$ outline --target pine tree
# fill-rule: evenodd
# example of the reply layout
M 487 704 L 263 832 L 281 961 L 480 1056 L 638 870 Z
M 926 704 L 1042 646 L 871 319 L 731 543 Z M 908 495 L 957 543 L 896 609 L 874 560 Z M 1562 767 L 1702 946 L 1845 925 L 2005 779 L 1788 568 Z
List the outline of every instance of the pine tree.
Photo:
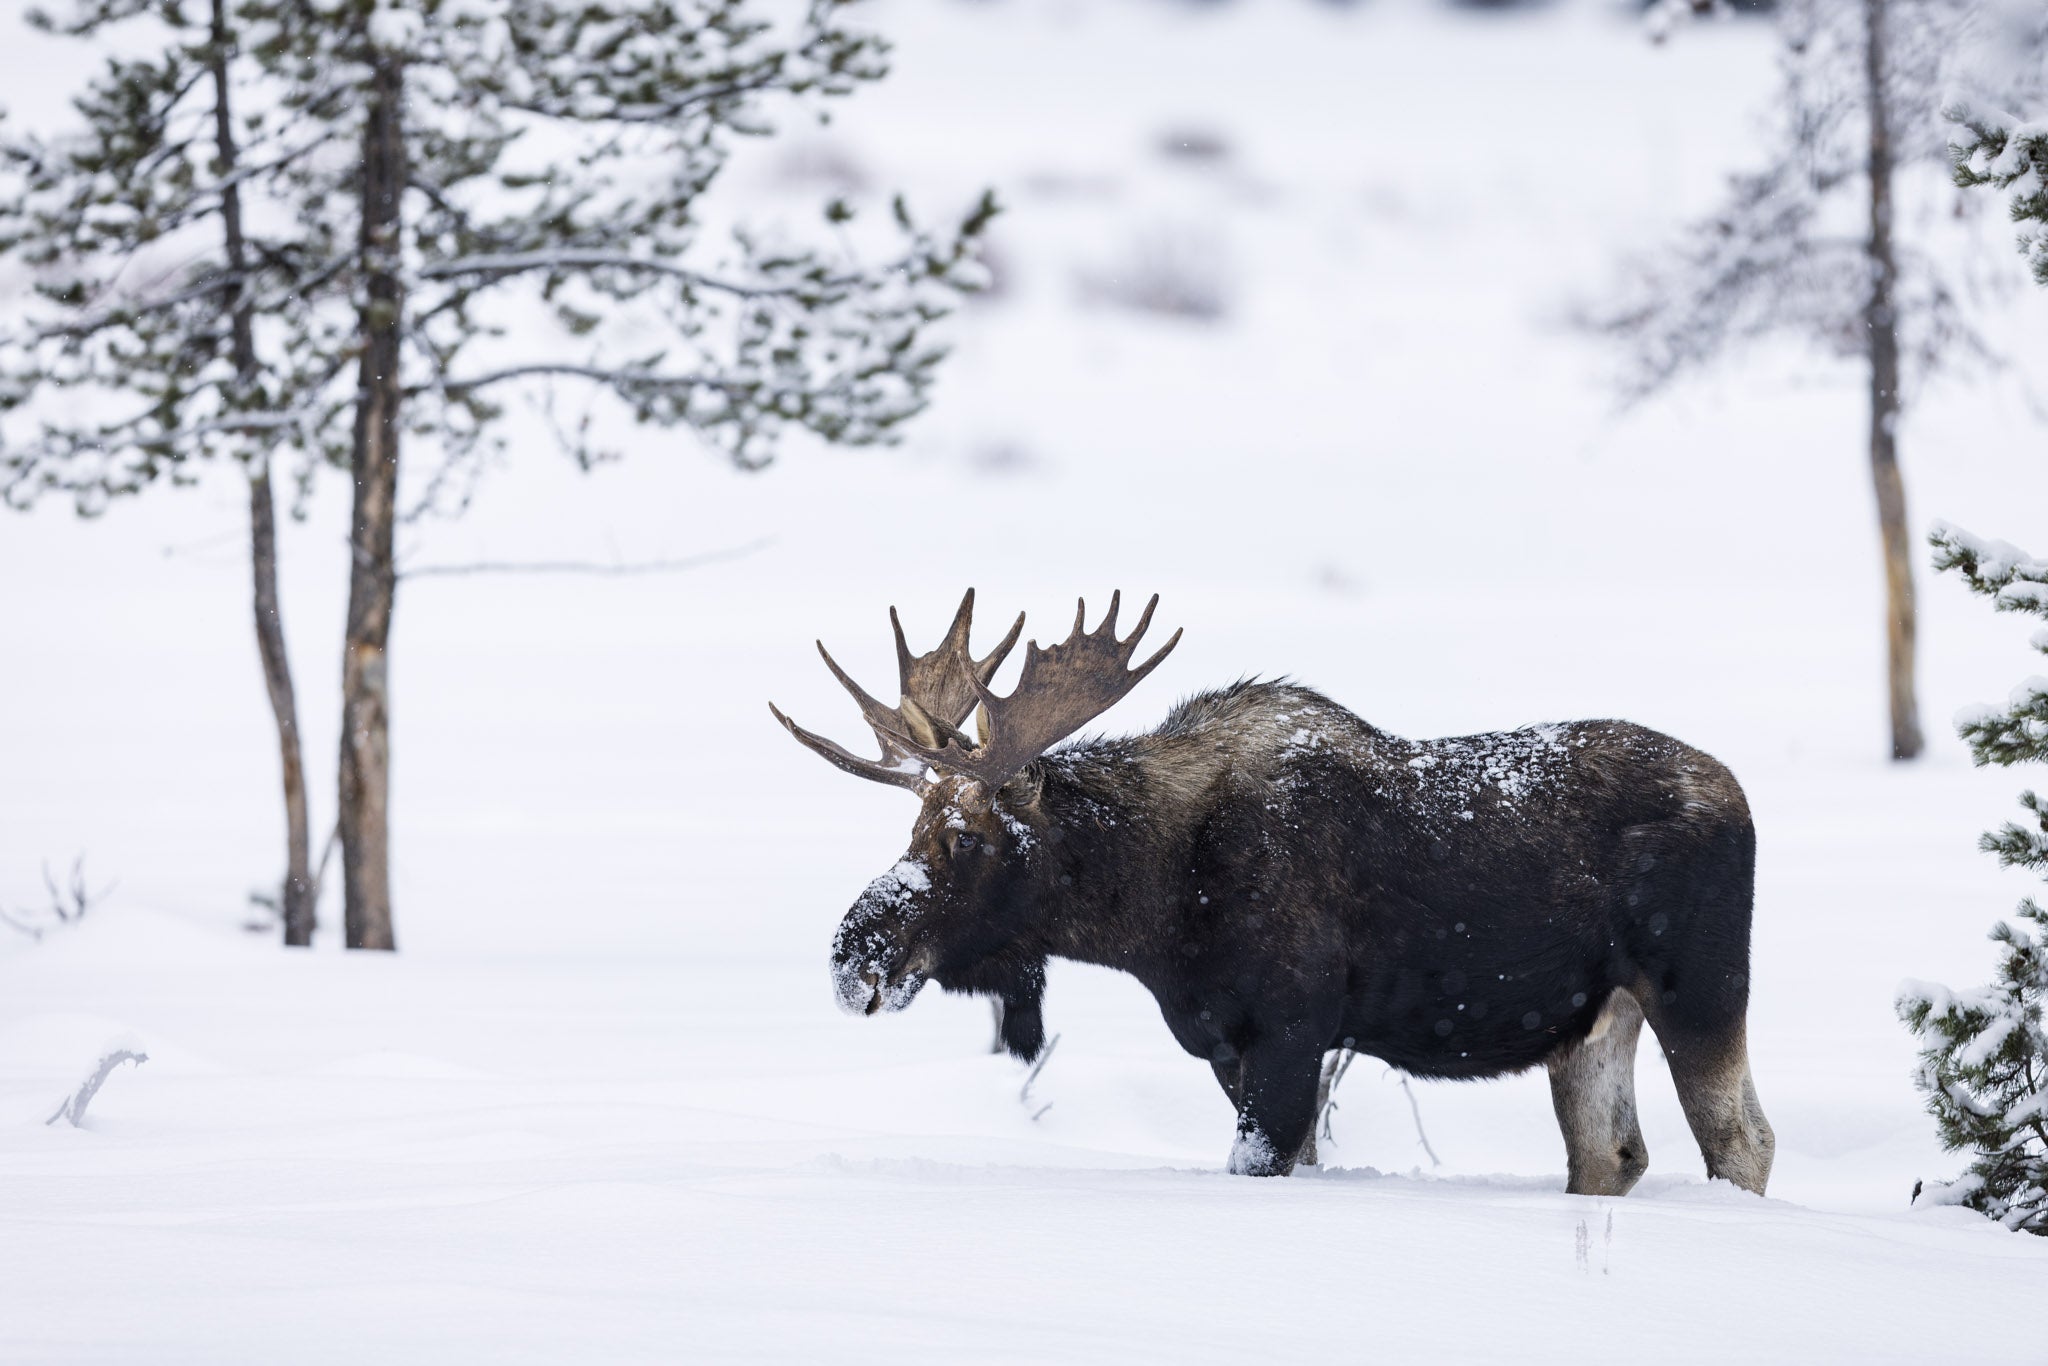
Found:
M 825 206 L 826 248 L 735 232 L 728 245 L 700 223 L 701 202 L 740 139 L 772 132 L 771 115 L 847 95 L 885 74 L 885 44 L 843 22 L 849 0 L 814 0 L 779 27 L 764 0 L 509 0 L 477 7 L 422 0 L 222 0 L 235 54 L 264 88 L 244 127 L 243 165 L 224 174 L 203 166 L 167 179 L 147 152 L 88 187 L 112 149 L 153 138 L 163 115 L 125 92 L 110 99 L 102 137 L 69 174 L 50 173 L 51 194 L 78 197 L 85 232 L 107 215 L 136 221 L 145 246 L 202 214 L 228 190 L 260 183 L 275 206 L 256 263 L 280 269 L 276 286 L 251 299 L 262 393 L 187 401 L 197 350 L 170 335 L 153 348 L 109 341 L 83 365 L 86 383 L 135 387 L 158 401 L 116 461 L 106 432 L 54 433 L 11 465 L 15 487 L 91 487 L 93 498 L 172 475 L 231 434 L 288 432 L 307 469 L 329 462 L 347 470 L 353 486 L 338 803 L 347 944 L 361 949 L 394 947 L 389 874 L 389 640 L 398 582 L 394 531 L 406 511 L 460 507 L 485 457 L 504 445 L 506 400 L 541 384 L 581 384 L 608 398 L 625 420 L 689 428 L 745 470 L 761 467 L 790 428 L 847 446 L 889 441 L 925 404 L 943 354 L 929 327 L 982 278 L 973 249 L 995 206 L 986 196 L 952 232 L 919 230 L 899 199 L 884 264 L 862 267 L 839 242 L 860 229 L 846 203 Z M 563 437 L 584 465 L 608 456 L 603 420 L 586 420 Z M 180 307 L 197 278 L 174 286 L 132 331 L 153 338 L 158 304 Z M 20 402 L 51 387 L 53 373 L 28 367 L 11 392 Z M 401 481 L 401 449 L 426 453 L 425 470 Z M 88 284 L 55 290 L 53 303 L 102 297 Z M 113 16 L 133 13 L 141 0 L 93 0 Z M 151 76 L 167 95 L 186 92 L 182 75 Z
M 2043 98 L 2044 74 L 2038 57 L 2048 39 L 2048 16 L 2031 0 L 1994 0 L 1978 16 L 1979 29 L 1962 64 L 1965 88 L 1949 94 L 1941 112 L 1953 125 L 1949 138 L 1954 180 L 1961 187 L 1990 186 L 2007 192 L 2010 216 L 2020 227 L 2017 244 L 2037 284 L 2048 286 L 2048 126 L 2008 110 Z
M 54 143 L 23 135 L 0 145 L 10 184 L 0 203 L 0 254 L 31 267 L 35 294 L 27 321 L 0 335 L 0 402 L 32 419 L 35 434 L 0 451 L 0 491 L 11 506 L 26 508 L 44 494 L 68 496 L 82 516 L 97 516 L 115 500 L 152 487 L 190 485 L 207 462 L 233 464 L 247 477 L 255 633 L 280 749 L 287 836 L 286 872 L 278 901 L 286 944 L 309 944 L 315 905 L 304 767 L 277 585 L 275 478 L 282 470 L 303 489 L 313 470 L 315 436 L 347 407 L 322 395 L 344 341 L 307 301 L 336 271 L 337 246 L 316 224 L 283 226 L 277 209 L 290 195 L 294 165 L 317 143 L 317 129 L 271 117 L 278 90 L 238 47 L 238 21 L 225 0 L 86 0 L 65 18 L 30 14 L 43 29 L 95 41 L 141 29 L 161 36 L 155 53 L 112 59 L 75 102 L 83 129 Z
M 1735 177 L 1723 207 L 1694 225 L 1672 255 L 1647 264 L 1636 299 L 1595 321 L 1628 346 L 1635 366 L 1626 386 L 1630 398 L 1643 398 L 1685 374 L 1768 334 L 1805 335 L 1840 356 L 1860 361 L 1867 373 L 1869 465 L 1877 508 L 1886 599 L 1887 682 L 1892 756 L 1910 760 L 1923 749 L 1915 679 L 1916 619 L 1909 518 L 1897 447 L 1905 387 L 1949 365 L 1990 355 L 1958 303 L 1961 291 L 1944 256 L 1900 239 L 1895 205 L 1902 171 L 1947 159 L 1935 117 L 1941 62 L 1966 18 L 1966 0 L 1787 0 L 1781 14 L 1780 92 L 1773 106 L 1773 144 L 1763 168 Z M 1860 231 L 1842 231 L 1853 217 Z
M 833 252 L 736 235 L 727 262 L 703 266 L 699 202 L 727 162 L 734 138 L 767 133 L 769 108 L 797 99 L 841 97 L 886 73 L 882 41 L 843 24 L 847 0 L 810 0 L 791 31 L 777 31 L 759 0 L 505 0 L 488 8 L 417 0 L 245 0 L 242 14 L 265 32 L 252 47 L 303 106 L 340 98 L 329 127 L 356 155 L 306 162 L 302 217 L 345 221 L 356 242 L 346 279 L 354 312 L 355 410 L 347 461 L 354 483 L 339 794 L 347 943 L 356 948 L 393 948 L 389 861 L 389 640 L 398 574 L 393 554 L 403 444 L 417 439 L 436 453 L 427 490 L 445 489 L 502 439 L 502 394 L 539 379 L 575 381 L 608 393 L 635 421 L 691 427 L 745 469 L 764 464 L 787 427 L 850 446 L 885 441 L 924 405 L 943 351 L 925 335 L 959 289 L 980 283 L 973 244 L 995 209 L 986 199 L 943 239 L 916 230 L 898 201 L 901 253 L 884 268 L 861 270 Z M 571 443 L 585 462 L 602 454 L 580 434 Z M 852 211 L 835 202 L 825 218 L 844 226 Z
M 1990 935 L 2003 951 L 1993 983 L 1961 992 L 1931 983 L 1907 982 L 1897 1002 L 1902 1017 L 1923 1044 L 1916 1079 L 1947 1148 L 1974 1154 L 1963 1177 L 1935 1187 L 1935 1199 L 1978 1210 L 2010 1227 L 2048 1236 L 2048 1033 L 2043 1030 L 2043 1006 L 2048 1003 L 2048 911 L 2029 898 L 2016 909 L 2021 924 L 1999 923 Z M 2009 544 L 1984 541 L 1945 524 L 1932 533 L 1937 571 L 1953 570 L 2000 611 L 2021 611 L 2048 619 L 2048 561 L 2035 560 Z M 1958 716 L 1958 729 L 1979 765 L 2048 761 L 2048 680 L 2033 677 L 2014 689 L 2005 708 L 1975 707 Z M 2048 802 L 2029 790 L 2019 799 L 2029 818 L 1983 835 L 1979 846 L 2006 866 L 2020 866 L 2048 878 Z M 2048 627 L 2032 636 L 2034 648 L 2048 654 Z

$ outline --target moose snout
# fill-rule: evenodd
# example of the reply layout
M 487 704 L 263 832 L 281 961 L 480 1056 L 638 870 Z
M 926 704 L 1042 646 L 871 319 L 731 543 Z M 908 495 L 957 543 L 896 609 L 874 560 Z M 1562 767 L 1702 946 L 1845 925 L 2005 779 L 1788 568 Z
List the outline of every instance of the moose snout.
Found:
M 920 864 L 905 859 L 871 884 L 842 921 L 835 936 L 832 957 L 832 976 L 839 1007 L 851 1014 L 871 1015 L 883 1010 L 897 1011 L 908 1005 L 922 987 L 927 969 L 914 945 L 911 930 L 919 914 L 913 899 L 920 883 L 929 886 Z

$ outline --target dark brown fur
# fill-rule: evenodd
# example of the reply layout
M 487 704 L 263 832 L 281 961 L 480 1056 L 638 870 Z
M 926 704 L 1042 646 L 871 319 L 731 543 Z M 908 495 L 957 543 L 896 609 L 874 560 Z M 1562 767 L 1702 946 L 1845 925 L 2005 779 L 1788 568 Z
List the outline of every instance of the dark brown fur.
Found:
M 1150 735 L 1079 742 L 1044 756 L 993 797 L 970 779 L 944 775 L 927 791 L 908 854 L 850 910 L 835 941 L 835 976 L 848 1009 L 901 1008 L 925 980 L 1002 999 L 1005 1043 L 1022 1058 L 1041 1049 L 1044 964 L 1053 955 L 1128 970 L 1149 988 L 1180 1045 L 1211 1064 L 1240 1113 L 1232 1169 L 1268 1175 L 1290 1170 L 1315 1121 L 1319 1064 L 1326 1050 L 1350 1046 L 1419 1077 L 1484 1078 L 1550 1063 L 1577 1189 L 1624 1191 L 1642 1167 L 1640 1134 L 1633 1132 L 1632 1025 L 1625 1059 L 1596 1023 L 1617 991 L 1638 1004 L 1669 1056 L 1710 1169 L 1760 1191 L 1769 1168 L 1770 1134 L 1749 1086 L 1744 1036 L 1755 837 L 1740 786 L 1719 762 L 1660 733 L 1608 720 L 1417 743 L 1382 733 L 1310 689 L 1283 683 L 1244 683 L 1185 701 Z

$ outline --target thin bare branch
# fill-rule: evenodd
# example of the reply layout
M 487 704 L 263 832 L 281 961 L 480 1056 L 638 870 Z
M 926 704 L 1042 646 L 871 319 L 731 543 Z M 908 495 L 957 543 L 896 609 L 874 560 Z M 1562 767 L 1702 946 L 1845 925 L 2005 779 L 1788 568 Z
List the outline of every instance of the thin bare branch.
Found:
M 495 574 L 571 574 L 617 576 L 630 576 L 688 571 L 708 565 L 745 558 L 774 544 L 776 537 L 769 536 L 741 545 L 687 557 L 638 561 L 597 562 L 593 561 L 493 561 L 428 565 L 400 570 L 399 577 L 406 580 L 425 577 L 450 577 Z
M 1433 1167 L 1441 1167 L 1441 1162 L 1426 1135 L 1418 1103 L 1409 1084 L 1409 1079 L 1404 1073 L 1400 1078 L 1400 1085 L 1408 1100 L 1420 1144 L 1430 1159 Z
M 1020 1090 L 1018 1103 L 1030 1108 L 1032 1087 L 1049 1060 L 1061 1036 L 1055 1033 L 1046 1043 L 1030 1070 Z M 1030 1113 L 1030 1118 L 1035 1122 L 1053 1106 L 1048 1102 Z
M 408 396 L 430 391 L 460 396 L 505 381 L 538 376 L 559 376 L 587 379 L 619 389 L 663 390 L 708 388 L 731 392 L 748 392 L 757 386 L 709 374 L 664 374 L 636 368 L 614 368 L 568 363 L 532 362 L 508 367 L 463 379 L 442 378 L 426 384 L 408 387 Z
M 38 942 L 48 930 L 62 926 L 74 925 L 82 921 L 92 908 L 112 892 L 118 884 L 113 883 L 96 890 L 89 886 L 85 871 L 85 856 L 76 856 L 64 882 L 60 883 L 46 860 L 42 866 L 42 877 L 49 901 L 48 908 L 40 915 L 0 906 L 0 922 Z
M 1325 1057 L 1319 1088 L 1321 1127 L 1321 1138 L 1333 1139 L 1332 1116 L 1338 1107 L 1333 1094 L 1356 1056 L 1354 1049 L 1347 1047 Z
M 851 275 L 804 281 L 801 285 L 750 285 L 706 275 L 665 260 L 615 251 L 565 248 L 540 251 L 473 256 L 426 265 L 416 272 L 419 279 L 434 280 L 476 275 L 497 279 L 538 270 L 593 269 L 620 269 L 668 275 L 696 287 L 744 298 L 772 298 L 791 297 L 859 284 L 859 277 Z
M 279 413 L 244 413 L 213 419 L 170 431 L 139 433 L 127 430 L 149 420 L 154 414 L 144 414 L 100 430 L 93 439 L 68 443 L 74 448 L 125 449 L 175 448 L 185 443 L 207 435 L 291 430 L 302 427 L 331 410 L 312 408 L 302 408 Z M 24 463 L 47 454 L 52 457 L 62 455 L 63 446 L 46 441 L 22 451 L 16 457 L 16 463 Z

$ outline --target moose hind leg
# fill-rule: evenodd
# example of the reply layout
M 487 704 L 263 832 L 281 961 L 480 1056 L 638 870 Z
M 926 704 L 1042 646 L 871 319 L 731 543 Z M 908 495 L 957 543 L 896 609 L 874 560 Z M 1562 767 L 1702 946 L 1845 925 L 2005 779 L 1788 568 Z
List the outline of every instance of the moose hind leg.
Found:
M 1589 1036 L 1554 1053 L 1547 1062 L 1554 1105 L 1567 1148 L 1569 1193 L 1618 1196 L 1627 1194 L 1647 1168 L 1647 1151 L 1639 1125 L 1634 1092 L 1634 1061 L 1644 1014 L 1635 999 L 1624 991 L 1613 992 Z
M 1718 1177 L 1759 1195 L 1764 1193 L 1774 1159 L 1775 1137 L 1758 1101 L 1747 1056 L 1745 1032 L 1738 1021 L 1729 1037 L 1690 1040 L 1683 1033 L 1675 1044 L 1661 1038 L 1684 1113 L 1700 1147 L 1709 1177 Z

